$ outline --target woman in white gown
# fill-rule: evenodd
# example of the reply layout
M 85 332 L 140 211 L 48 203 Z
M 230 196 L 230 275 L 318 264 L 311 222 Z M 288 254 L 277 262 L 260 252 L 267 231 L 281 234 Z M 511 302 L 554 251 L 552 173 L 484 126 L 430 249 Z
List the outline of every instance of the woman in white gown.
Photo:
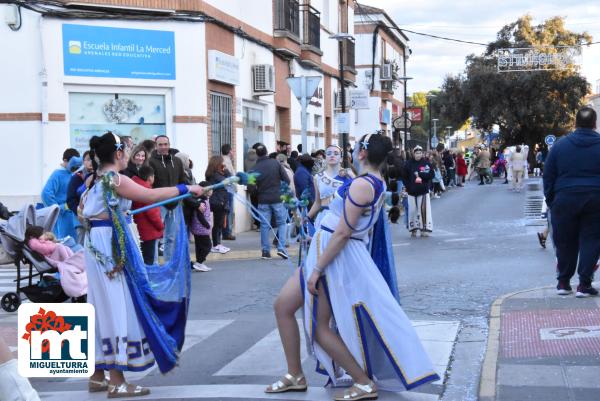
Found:
M 342 369 L 355 381 L 352 387 L 335 396 L 335 400 L 360 400 L 377 398 L 377 388 L 395 391 L 414 388 L 427 382 L 439 379 L 409 320 L 402 310 L 372 258 L 367 246 L 370 239 L 369 233 L 381 211 L 385 196 L 385 186 L 379 169 L 392 149 L 390 138 L 380 135 L 366 135 L 357 143 L 355 152 L 363 174 L 337 190 L 328 210 L 321 220 L 321 225 L 313 237 L 306 262 L 283 287 L 274 305 L 275 313 L 289 372 L 277 382 L 267 387 L 266 393 L 277 393 L 289 391 L 306 391 L 307 383 L 301 367 L 299 330 L 294 315 L 299 308 L 304 307 L 304 326 L 308 349 L 317 361 L 317 371 L 327 375 L 334 386 L 338 384 Z
M 82 198 L 82 213 L 91 228 L 86 239 L 86 266 L 89 284 L 88 291 L 88 302 L 95 306 L 96 318 L 95 350 L 96 354 L 96 372 L 90 377 L 89 392 L 108 391 L 108 398 L 139 396 L 148 395 L 149 389 L 127 383 L 124 377 L 123 371 L 141 371 L 153 366 L 156 358 L 144 329 L 144 318 L 137 314 L 123 266 L 116 262 L 118 256 L 113 251 L 113 234 L 114 226 L 106 203 L 115 202 L 109 206 L 125 211 L 130 209 L 132 200 L 148 204 L 171 198 L 189 191 L 197 195 L 202 194 L 202 188 L 196 185 L 149 189 L 140 186 L 126 176 L 118 173 L 126 168 L 129 156 L 119 137 L 110 132 L 100 137 L 94 136 L 90 141 L 91 154 L 97 165 L 96 175 L 90 183 L 90 188 Z M 114 197 L 107 200 L 105 183 L 107 179 L 114 190 Z M 105 377 L 105 370 L 109 370 L 109 381 Z M 162 338 L 167 342 L 173 340 Z
M 327 210 L 336 190 L 344 184 L 353 178 L 348 169 L 341 169 L 341 164 L 342 152 L 340 147 L 336 145 L 329 145 L 325 150 L 327 167 L 322 171 L 314 175 L 315 200 L 311 208 L 308 213 L 308 217 L 314 222 L 314 228 L 317 230 L 324 211 Z

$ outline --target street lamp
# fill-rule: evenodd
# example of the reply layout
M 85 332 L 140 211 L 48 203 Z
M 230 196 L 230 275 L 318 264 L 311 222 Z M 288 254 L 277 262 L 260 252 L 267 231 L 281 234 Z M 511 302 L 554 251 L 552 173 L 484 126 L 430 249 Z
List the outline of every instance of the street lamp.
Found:
M 407 81 L 414 78 L 410 77 L 404 76 L 398 78 L 399 81 L 403 81 L 404 95 L 403 105 L 404 127 L 404 148 L 405 152 L 408 148 L 407 147 L 407 141 L 408 123 L 407 100 Z
M 437 122 L 440 120 L 436 118 L 434 118 L 433 120 L 432 118 L 433 126 L 433 132 L 434 132 L 433 136 L 435 137 L 436 141 L 436 148 L 438 143 L 439 143 L 437 137 Z
M 433 94 L 428 94 L 426 96 L 428 103 L 429 123 L 429 132 L 428 139 L 427 150 L 430 150 L 431 146 L 431 142 L 432 136 L 431 137 L 432 125 L 432 115 L 431 104 L 431 100 L 437 96 Z
M 329 36 L 329 38 L 338 41 L 339 61 L 339 76 L 341 91 L 341 113 L 345 114 L 346 110 L 345 101 L 346 103 L 345 88 L 344 70 L 343 49 L 343 42 L 347 40 L 354 41 L 354 37 L 350 34 L 345 32 L 341 32 L 336 34 Z M 348 168 L 347 153 L 348 136 L 348 132 L 342 132 L 342 150 L 343 164 L 344 168 Z
M 452 126 L 446 126 L 447 131 L 448 129 L 448 134 L 447 138 L 449 138 L 446 140 L 450 141 Z M 450 143 L 449 141 L 448 143 Z

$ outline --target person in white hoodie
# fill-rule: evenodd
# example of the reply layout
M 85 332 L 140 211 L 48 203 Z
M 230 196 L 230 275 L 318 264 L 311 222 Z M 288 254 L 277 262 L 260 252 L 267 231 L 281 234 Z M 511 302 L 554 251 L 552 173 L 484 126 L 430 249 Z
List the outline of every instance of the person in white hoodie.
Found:
M 510 160 L 512 171 L 511 189 L 517 191 L 515 192 L 520 192 L 523 187 L 523 183 L 525 170 L 525 156 L 520 145 L 517 145 L 515 151 L 510 155 Z

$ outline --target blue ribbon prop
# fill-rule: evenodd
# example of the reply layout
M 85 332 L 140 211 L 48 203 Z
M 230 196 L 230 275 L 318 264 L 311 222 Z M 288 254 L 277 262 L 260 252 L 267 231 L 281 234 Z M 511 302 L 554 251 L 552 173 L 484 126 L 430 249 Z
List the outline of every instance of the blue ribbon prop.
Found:
M 258 176 L 258 173 L 248 173 L 239 172 L 234 176 L 228 177 L 219 183 L 205 187 L 204 188 L 205 191 L 214 190 L 239 184 L 244 185 L 253 184 Z M 146 211 L 151 209 L 182 200 L 193 196 L 193 193 L 190 192 L 171 198 L 148 205 L 134 210 L 128 211 L 128 215 L 132 216 Z

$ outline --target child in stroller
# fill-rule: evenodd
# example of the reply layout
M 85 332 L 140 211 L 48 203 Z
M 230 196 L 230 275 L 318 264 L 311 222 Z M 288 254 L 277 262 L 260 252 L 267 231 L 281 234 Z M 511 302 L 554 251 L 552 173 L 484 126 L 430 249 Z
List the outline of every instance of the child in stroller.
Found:
M 58 205 L 36 210 L 32 205 L 27 205 L 18 213 L 0 224 L 0 240 L 3 247 L 13 260 L 17 268 L 16 291 L 4 294 L 0 302 L 2 309 L 9 312 L 15 312 L 21 303 L 21 292 L 33 302 L 65 302 L 70 296 L 73 302 L 85 302 L 84 297 L 87 292 L 87 276 L 85 272 L 85 259 L 83 250 L 75 245 L 74 252 L 63 244 L 51 243 L 45 233 L 51 231 L 58 215 Z M 60 275 L 60 283 L 53 275 L 58 271 Z M 41 253 L 30 247 L 30 242 L 33 247 L 40 246 Z M 23 267 L 28 267 L 29 272 L 24 274 Z M 22 285 L 22 280 L 27 280 L 27 286 Z M 36 277 L 40 277 L 38 282 L 32 281 Z

